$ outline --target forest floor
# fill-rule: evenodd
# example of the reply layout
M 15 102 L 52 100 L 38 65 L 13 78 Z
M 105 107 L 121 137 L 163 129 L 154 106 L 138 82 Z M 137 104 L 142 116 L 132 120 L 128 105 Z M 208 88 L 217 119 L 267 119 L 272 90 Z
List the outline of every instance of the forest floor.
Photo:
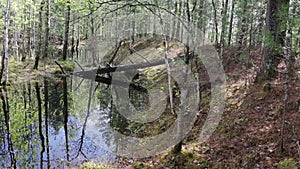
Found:
M 51 76 L 56 74 L 61 74 L 61 68 L 53 61 L 49 59 L 47 60 L 41 60 L 39 66 L 40 67 L 36 70 L 33 69 L 34 65 L 34 60 L 32 59 L 28 59 L 24 62 L 21 62 L 11 58 L 9 62 L 9 68 L 8 72 L 9 72 L 8 84 L 13 84 L 22 83 L 30 81 L 38 80 L 46 76 Z M 75 63 L 71 60 L 66 60 L 68 61 L 57 61 L 65 72 L 69 72 L 73 71 L 75 67 Z
M 139 160 L 127 159 L 120 159 L 118 163 L 110 167 L 115 168 L 188 168 L 276 168 L 296 168 L 300 166 L 300 95 L 300 84 L 299 63 L 290 79 L 288 88 L 289 96 L 285 105 L 284 100 L 286 89 L 285 85 L 286 79 L 284 72 L 286 67 L 284 62 L 280 63 L 277 70 L 278 74 L 273 80 L 260 84 L 254 82 L 257 73 L 261 66 L 261 50 L 246 51 L 239 56 L 234 56 L 236 49 L 229 49 L 224 52 L 223 63 L 227 77 L 227 98 L 225 110 L 223 117 L 219 125 L 213 134 L 207 142 L 200 144 L 198 142 L 198 138 L 205 119 L 198 119 L 194 127 L 185 140 L 183 144 L 183 149 L 181 153 L 176 156 L 169 151 L 159 156 Z M 209 108 L 203 108 L 201 113 L 207 113 Z

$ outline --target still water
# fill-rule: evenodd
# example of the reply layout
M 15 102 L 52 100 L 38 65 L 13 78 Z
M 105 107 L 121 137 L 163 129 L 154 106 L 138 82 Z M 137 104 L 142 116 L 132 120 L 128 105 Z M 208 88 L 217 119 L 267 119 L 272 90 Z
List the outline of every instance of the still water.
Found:
M 12 163 L 16 163 L 17 168 L 60 168 L 66 166 L 75 167 L 87 161 L 102 162 L 111 162 L 115 161 L 114 149 L 115 151 L 114 137 L 111 133 L 111 125 L 112 115 L 110 90 L 108 90 L 106 85 L 90 80 L 84 80 L 79 77 L 57 77 L 55 78 L 49 77 L 10 86 L 2 90 L 1 95 L 0 124 L 0 168 L 6 168 L 10 167 Z

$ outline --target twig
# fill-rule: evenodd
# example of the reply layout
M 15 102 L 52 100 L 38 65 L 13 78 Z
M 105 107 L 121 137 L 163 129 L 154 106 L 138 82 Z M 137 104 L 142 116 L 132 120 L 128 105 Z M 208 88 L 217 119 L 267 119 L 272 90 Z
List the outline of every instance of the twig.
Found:
M 55 62 L 59 67 L 62 73 L 65 74 L 66 74 L 61 65 L 56 61 Z

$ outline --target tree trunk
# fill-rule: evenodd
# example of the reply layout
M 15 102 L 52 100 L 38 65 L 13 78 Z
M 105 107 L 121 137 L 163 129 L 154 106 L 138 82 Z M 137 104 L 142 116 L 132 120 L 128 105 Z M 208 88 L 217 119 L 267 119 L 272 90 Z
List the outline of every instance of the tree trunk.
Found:
M 286 17 L 288 16 L 288 12 L 289 0 L 268 0 L 267 6 L 266 25 L 266 37 L 267 43 L 265 43 L 263 54 L 263 62 L 262 75 L 260 75 L 259 80 L 268 80 L 275 76 L 275 69 L 279 62 L 280 54 L 281 49 L 284 45 L 285 34 L 286 30 Z
M 33 27 L 32 31 L 33 37 L 32 38 L 33 42 L 32 43 L 32 49 L 34 49 L 33 52 L 35 51 L 36 43 L 36 21 L 35 20 L 36 16 L 35 18 L 36 14 L 35 16 L 36 9 L 33 7 L 33 12 L 32 10 L 33 14 L 32 18 L 33 20 Z M 33 6 L 35 6 L 36 6 L 36 0 L 33 0 Z
M 186 13 L 186 18 L 188 23 L 187 27 L 190 28 L 191 16 L 189 4 L 189 0 L 184 0 L 185 9 Z M 185 71 L 186 70 L 188 69 L 186 68 L 189 61 L 190 56 L 189 54 L 190 48 L 188 43 L 186 46 L 185 44 L 185 49 L 184 60 L 185 64 L 183 66 Z M 182 113 L 184 113 L 180 111 L 179 113 L 178 111 L 178 129 L 177 133 L 180 138 L 183 135 L 182 130 L 182 122 L 183 124 L 182 117 Z M 183 140 L 181 140 L 178 144 L 177 143 L 173 149 L 173 153 L 175 154 L 179 154 L 181 152 L 182 148 Z M 170 98 L 173 99 L 173 97 L 171 97 L 173 94 L 172 90 L 170 90 Z M 187 35 L 187 42 L 189 42 L 189 35 Z M 184 72 L 184 76 L 186 79 L 186 72 Z M 171 81 L 169 81 L 169 84 L 171 84 Z M 171 104 L 173 104 L 172 101 Z M 188 31 L 190 31 L 189 29 Z
M 5 19 L 4 28 L 4 55 L 2 59 L 2 67 L 0 77 L 0 83 L 4 72 L 4 66 L 5 68 L 6 74 L 4 82 L 5 85 L 8 79 L 8 62 L 9 56 L 8 49 L 9 37 L 9 33 L 10 17 L 10 10 L 11 0 L 7 0 L 6 9 Z
M 72 60 L 74 58 L 75 48 L 75 23 L 73 23 L 72 27 L 72 31 L 71 35 L 72 33 L 71 37 L 72 35 L 71 42 L 71 54 Z M 73 13 L 73 20 L 75 18 Z
M 15 57 L 18 61 L 19 57 L 19 43 L 18 43 L 20 36 L 19 37 L 20 32 L 17 27 L 16 23 L 14 23 L 15 28 L 13 42 L 14 40 L 14 59 Z
M 71 0 L 68 0 L 66 3 L 67 7 L 67 11 L 65 25 L 64 39 L 63 52 L 63 60 L 66 60 L 67 59 L 68 45 L 69 31 L 70 15 L 71 9 L 70 4 L 71 6 L 70 1 Z
M 43 12 L 43 9 L 45 2 L 46 1 L 42 0 L 41 3 L 39 13 L 39 23 L 38 34 L 39 38 L 38 36 L 39 40 L 38 38 L 39 44 L 38 42 L 38 47 L 35 59 L 34 69 L 38 69 L 39 61 L 41 53 L 42 43 L 42 34 L 43 20 L 42 16 Z
M 223 8 L 221 14 L 223 16 L 222 19 L 222 26 L 221 37 L 221 41 L 220 46 L 221 44 L 220 48 L 221 46 L 221 54 L 222 56 L 225 44 L 225 32 L 227 25 L 227 16 L 228 4 L 228 0 L 225 0 L 225 3 L 223 0 L 223 6 L 222 4 Z
M 215 31 L 215 45 L 218 45 L 218 40 L 219 42 L 218 38 L 219 34 L 218 33 L 218 28 L 217 13 L 217 9 L 216 5 L 215 0 L 212 0 L 213 11 L 214 13 L 214 17 Z
M 66 154 L 68 165 L 70 161 L 69 146 L 69 142 L 68 121 L 69 117 L 68 106 L 69 102 L 68 101 L 68 90 L 66 77 L 63 77 L 63 106 L 64 122 L 64 126 L 65 140 L 66 150 Z
M 231 44 L 232 36 L 233 23 L 234 15 L 235 5 L 234 1 L 231 1 L 232 4 L 231 9 L 230 24 L 229 28 L 228 41 L 228 46 L 232 45 Z
M 247 0 L 243 0 L 242 3 L 242 11 L 243 11 L 241 16 L 240 17 L 238 23 L 239 21 L 238 27 L 239 25 L 239 29 L 240 31 L 238 33 L 237 40 L 238 50 L 237 55 L 240 55 L 242 51 L 243 48 L 245 47 L 246 43 L 245 41 L 248 27 L 248 19 L 246 18 L 250 17 L 246 15 L 248 15 L 248 10 L 247 8 L 248 4 Z
M 251 49 L 253 45 L 253 42 L 254 28 L 253 29 L 255 21 L 254 18 L 255 20 L 254 12 L 255 8 L 254 5 L 252 5 L 251 10 L 250 16 L 250 20 L 251 24 L 250 22 L 249 37 L 249 43 L 248 50 L 250 54 Z
M 49 108 L 49 91 L 48 86 L 49 88 L 49 82 L 47 78 L 45 76 L 44 81 L 44 108 L 45 122 L 44 120 L 45 127 L 46 143 L 46 147 L 47 163 L 47 167 L 49 168 L 51 167 L 50 162 L 50 155 L 49 138 L 49 110 L 48 112 Z
M 7 95 L 7 91 L 5 85 L 3 89 L 1 89 L 1 93 L 4 93 L 0 95 L 2 102 L 2 106 L 4 114 L 6 130 L 6 135 L 8 146 L 8 150 L 10 158 L 11 164 L 10 163 L 10 168 L 14 168 L 15 169 L 17 168 L 16 164 L 17 164 L 16 160 L 16 156 L 13 145 L 11 129 L 10 116 L 9 103 L 9 99 Z
M 43 54 L 43 58 L 48 58 L 49 50 L 49 41 L 50 25 L 50 0 L 46 0 L 46 6 L 45 4 L 46 9 L 46 13 L 45 18 L 46 16 L 45 27 L 45 42 L 44 42 L 45 44 Z
M 181 36 L 182 37 L 180 33 L 181 28 L 180 30 L 181 24 L 179 20 L 177 23 L 176 30 L 176 32 L 175 37 L 181 40 Z M 180 16 L 182 12 L 182 3 L 180 0 L 179 5 L 177 15 Z
M 35 85 L 36 94 L 38 107 L 38 129 L 39 137 L 41 142 L 40 157 L 40 167 L 43 168 L 43 155 L 45 151 L 45 138 L 43 134 L 42 115 L 42 102 L 41 98 L 40 89 L 38 82 L 36 82 Z

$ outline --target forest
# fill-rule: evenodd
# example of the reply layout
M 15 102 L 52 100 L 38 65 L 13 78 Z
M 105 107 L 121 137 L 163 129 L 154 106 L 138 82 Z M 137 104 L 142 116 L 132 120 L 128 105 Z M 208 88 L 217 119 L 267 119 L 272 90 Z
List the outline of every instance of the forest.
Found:
M 300 165 L 300 0 L 294 0 L 45 0 L 0 0 L 0 55 L 0 168 L 70 168 L 89 169 L 130 168 L 137 169 L 152 168 L 193 169 L 204 168 L 297 169 Z

